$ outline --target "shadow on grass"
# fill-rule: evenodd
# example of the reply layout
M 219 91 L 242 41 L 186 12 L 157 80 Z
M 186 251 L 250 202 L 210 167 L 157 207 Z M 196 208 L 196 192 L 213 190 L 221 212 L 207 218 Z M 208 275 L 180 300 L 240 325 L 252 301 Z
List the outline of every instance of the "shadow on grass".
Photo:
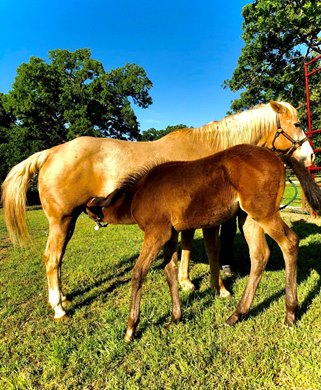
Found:
M 297 280 L 298 285 L 305 282 L 309 277 L 312 271 L 314 270 L 321 276 L 321 227 L 313 223 L 308 222 L 303 219 L 292 223 L 292 228 L 298 235 L 300 239 L 306 238 L 313 234 L 320 234 L 320 245 L 315 243 L 299 247 L 298 273 Z M 234 266 L 235 276 L 224 280 L 224 284 L 229 291 L 233 294 L 233 287 L 237 278 L 247 276 L 250 271 L 250 262 L 247 244 L 241 234 L 237 233 L 234 242 Z M 269 261 L 266 268 L 267 271 L 277 271 L 284 270 L 285 266 L 282 253 L 275 241 L 267 236 L 267 240 L 271 253 Z M 254 317 L 265 311 L 274 302 L 281 298 L 285 295 L 285 289 L 283 284 L 280 290 L 250 310 L 249 316 Z M 301 303 L 299 301 L 298 321 L 305 314 L 306 314 L 311 303 L 319 293 L 321 286 L 321 277 L 318 281 L 315 285 L 308 293 Z M 193 241 L 192 256 L 192 263 L 207 263 L 207 260 L 202 239 L 199 238 Z M 197 289 L 201 281 L 196 279 L 192 281 Z
M 127 275 L 132 271 L 133 265 L 139 255 L 137 254 L 128 258 L 121 260 L 118 265 L 119 271 L 113 274 L 109 274 L 105 277 L 101 277 L 96 281 L 90 284 L 85 287 L 75 290 L 70 293 L 67 298 L 72 301 L 80 296 L 80 302 L 71 305 L 71 306 L 68 310 L 68 314 L 73 315 L 76 310 L 86 306 L 90 305 L 99 298 L 100 299 L 105 298 L 111 293 L 122 285 L 129 284 L 130 280 L 130 276 Z M 90 296 L 85 298 L 85 297 L 89 292 Z
M 182 319 L 178 322 L 184 324 L 189 322 L 195 318 L 195 315 L 192 310 L 188 310 L 188 308 L 192 308 L 195 302 L 201 302 L 201 305 L 204 310 L 211 307 L 215 298 L 215 295 L 210 287 L 205 290 L 201 291 L 194 291 L 189 294 L 181 296 Z M 158 317 L 154 323 L 153 321 L 153 326 L 160 327 L 165 329 L 169 323 L 171 318 L 170 305 L 169 310 L 165 313 Z M 143 333 L 152 325 L 148 322 L 143 322 L 145 323 L 140 323 L 135 334 L 135 339 L 140 339 Z M 174 326 L 173 322 L 170 326 Z
M 71 299 L 81 297 L 80 302 L 73 304 L 68 312 L 72 315 L 77 309 L 91 304 L 97 299 L 104 298 L 119 287 L 127 284 L 130 285 L 130 274 L 138 255 L 137 254 L 128 258 L 121 260 L 118 266 L 119 272 L 100 278 L 92 284 L 74 291 L 70 295 Z M 298 270 L 298 285 L 302 283 L 310 276 L 311 270 L 315 270 L 321 276 L 321 262 L 316 260 L 320 255 L 320 246 L 315 244 L 311 244 L 300 248 Z M 237 278 L 243 277 L 249 274 L 250 264 L 247 245 L 241 234 L 237 233 L 234 242 L 235 264 L 235 276 L 224 281 L 227 288 L 233 294 L 233 287 Z M 196 291 L 188 295 L 188 298 L 182 298 L 182 305 L 183 311 L 187 301 L 191 304 L 195 301 L 202 301 L 204 309 L 210 307 L 214 299 L 214 295 L 210 289 L 201 292 L 197 291 L 201 285 L 202 277 L 198 277 L 192 281 L 196 287 Z M 270 260 L 267 266 L 267 270 L 272 271 L 284 270 L 284 262 L 281 251 L 273 240 L 267 237 L 268 243 L 271 250 Z M 321 228 L 315 224 L 301 220 L 293 223 L 293 228 L 302 240 L 312 234 L 319 233 Z M 252 309 L 249 314 L 251 317 L 255 317 L 266 310 L 274 302 L 281 298 L 285 293 L 283 284 L 278 291 Z M 198 238 L 193 241 L 191 262 L 195 264 L 199 263 L 204 264 L 208 264 L 203 242 L 203 238 Z M 301 303 L 298 315 L 298 320 L 307 312 L 310 304 L 317 295 L 321 287 L 320 278 L 318 282 L 309 292 Z M 157 321 L 156 325 L 160 325 L 165 324 L 168 319 L 168 313 L 160 317 Z M 163 266 L 162 262 L 157 262 L 153 264 L 152 268 L 158 270 L 162 270 Z M 189 321 L 193 316 L 192 311 L 188 314 L 184 314 L 182 321 Z M 140 328 L 142 333 L 145 328 Z M 162 256 L 162 252 L 158 257 L 158 259 Z M 90 297 L 84 297 L 89 293 Z
M 73 303 L 68 310 L 68 314 L 72 315 L 80 308 L 91 305 L 96 299 L 104 299 L 111 293 L 123 285 L 130 285 L 132 269 L 140 253 L 138 253 L 128 258 L 122 259 L 117 265 L 117 271 L 113 273 L 108 273 L 105 277 L 102 275 L 94 282 L 90 283 L 83 287 L 73 291 L 67 295 L 67 300 L 73 301 L 79 299 L 79 303 Z M 163 269 L 162 264 L 156 261 L 162 257 L 162 253 L 160 253 L 151 268 L 155 270 L 159 269 Z M 89 294 L 89 297 L 84 297 Z

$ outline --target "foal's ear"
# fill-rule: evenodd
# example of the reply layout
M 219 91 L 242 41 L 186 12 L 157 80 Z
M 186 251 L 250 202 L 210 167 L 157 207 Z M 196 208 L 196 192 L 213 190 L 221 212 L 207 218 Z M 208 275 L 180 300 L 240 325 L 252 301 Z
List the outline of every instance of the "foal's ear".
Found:
M 279 114 L 283 114 L 286 113 L 287 109 L 283 104 L 272 100 L 270 101 L 270 105 L 275 112 Z
M 117 189 L 105 197 L 96 197 L 91 199 L 87 204 L 88 207 L 107 207 L 112 205 L 119 199 L 125 195 L 125 194 L 122 190 L 118 189 Z

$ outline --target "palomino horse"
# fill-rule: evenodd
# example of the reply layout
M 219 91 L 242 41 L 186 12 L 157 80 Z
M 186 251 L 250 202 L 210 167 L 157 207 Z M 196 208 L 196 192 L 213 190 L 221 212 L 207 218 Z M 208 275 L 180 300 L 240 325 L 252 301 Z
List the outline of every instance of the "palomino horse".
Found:
M 271 101 L 270 104 L 261 105 L 242 113 L 228 117 L 218 122 L 214 122 L 196 129 L 185 129 L 174 132 L 154 142 L 132 142 L 101 138 L 81 137 L 74 140 L 34 154 L 11 169 L 2 187 L 2 196 L 5 218 L 9 234 L 14 243 L 23 243 L 29 237 L 26 221 L 26 192 L 31 179 L 38 171 L 38 186 L 41 203 L 49 222 L 49 233 L 44 256 L 49 290 L 49 303 L 54 310 L 54 318 L 58 319 L 66 316 L 62 304 L 64 297 L 61 290 L 61 263 L 67 243 L 72 236 L 76 221 L 88 200 L 95 196 L 105 196 L 115 189 L 117 182 L 142 166 L 158 162 L 198 159 L 240 143 L 247 143 L 287 152 L 290 151 L 297 160 L 301 160 L 307 165 L 311 164 L 314 156 L 311 147 L 300 126 L 296 110 L 288 103 L 279 103 Z M 187 264 L 185 259 L 189 254 L 190 243 L 182 235 L 182 264 Z M 185 265 L 185 273 L 187 277 L 187 268 Z
M 248 314 L 258 284 L 269 257 L 269 249 L 265 239 L 264 232 L 270 235 L 278 244 L 283 254 L 286 271 L 286 324 L 291 325 L 295 322 L 298 305 L 296 288 L 298 237 L 285 223 L 280 216 L 279 209 L 285 186 L 285 172 L 284 163 L 273 153 L 265 148 L 249 145 L 238 145 L 200 160 L 185 162 L 170 162 L 162 164 L 146 172 L 131 176 L 119 185 L 119 187 L 106 198 L 94 198 L 88 202 L 87 212 L 94 218 L 100 218 L 103 222 L 127 224 L 137 223 L 144 232 L 144 240 L 142 250 L 132 272 L 132 291 L 131 306 L 125 340 L 131 341 L 139 321 L 141 293 L 143 281 L 152 263 L 164 245 L 165 273 L 172 299 L 172 321 L 179 321 L 181 314 L 177 280 L 177 232 L 202 227 L 215 287 L 220 295 L 228 295 L 220 276 L 216 244 L 219 225 L 237 213 L 240 207 L 247 215 L 243 215 L 243 232 L 249 247 L 251 262 L 251 269 L 247 285 L 235 312 L 227 320 L 228 325 L 233 325 Z M 284 161 L 292 166 L 309 200 L 314 208 L 321 210 L 321 191 L 310 176 L 305 167 L 289 156 L 283 156 Z

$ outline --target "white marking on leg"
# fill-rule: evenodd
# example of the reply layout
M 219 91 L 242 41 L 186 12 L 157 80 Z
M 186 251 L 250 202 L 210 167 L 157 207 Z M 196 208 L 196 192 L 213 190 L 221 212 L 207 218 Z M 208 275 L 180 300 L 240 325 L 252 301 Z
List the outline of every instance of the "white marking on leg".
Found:
M 63 309 L 61 305 L 62 304 L 60 304 L 55 307 L 54 308 L 54 319 L 59 319 L 65 316 L 66 314 L 66 313 Z
M 53 309 L 54 311 L 54 319 L 58 319 L 66 315 L 66 312 L 63 310 L 61 302 L 60 293 L 59 291 L 51 289 L 50 288 L 48 292 L 49 294 L 49 303 Z
M 231 294 L 228 290 L 224 289 L 221 288 L 220 291 L 220 297 L 222 298 L 226 298 L 231 296 Z

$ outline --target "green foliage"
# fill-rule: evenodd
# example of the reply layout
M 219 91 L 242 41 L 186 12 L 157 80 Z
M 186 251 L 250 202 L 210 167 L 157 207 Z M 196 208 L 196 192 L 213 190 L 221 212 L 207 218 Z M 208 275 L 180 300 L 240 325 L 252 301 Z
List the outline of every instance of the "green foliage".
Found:
M 248 319 L 231 328 L 223 324 L 234 309 L 243 292 L 247 280 L 248 260 L 246 247 L 240 233 L 236 236 L 235 251 L 240 271 L 236 278 L 226 280 L 236 297 L 226 300 L 215 297 L 209 287 L 209 274 L 200 231 L 193 242 L 191 276 L 199 288 L 193 293 L 180 292 L 184 320 L 166 330 L 164 326 L 170 317 L 170 298 L 162 267 L 162 258 L 157 260 L 148 274 L 143 287 L 141 320 L 136 341 L 128 345 L 123 340 L 129 308 L 131 270 L 141 249 L 143 234 L 136 226 L 110 226 L 97 232 L 93 229 L 94 223 L 85 216 L 79 218 L 74 235 L 67 248 L 62 270 L 64 291 L 73 298 L 68 308 L 71 318 L 66 322 L 55 322 L 50 317 L 51 310 L 47 308 L 47 290 L 45 272 L 41 259 L 47 236 L 47 222 L 41 209 L 27 212 L 33 239 L 33 246 L 23 250 L 13 249 L 8 240 L 1 212 L 0 221 L 0 387 L 4 389 L 188 389 L 301 389 L 318 390 L 320 386 L 320 277 L 321 273 L 320 250 L 320 220 L 300 215 L 292 215 L 285 217 L 301 238 L 298 276 L 299 322 L 293 329 L 283 327 L 284 309 L 284 263 L 277 246 L 270 241 L 271 259 L 264 274 Z
M 233 112 L 246 109 L 256 104 L 274 99 L 278 99 L 288 101 L 296 107 L 305 105 L 305 85 L 303 64 L 321 53 L 321 2 L 312 0 L 257 0 L 243 7 L 243 39 L 245 44 L 240 55 L 237 66 L 230 80 L 225 80 L 224 85 L 234 92 L 241 91 L 240 98 L 233 101 L 231 107 Z M 313 114 L 314 118 L 313 125 L 315 129 L 321 127 L 321 72 L 311 77 L 312 99 L 314 103 Z M 302 119 L 306 118 L 306 108 L 301 108 L 300 115 Z M 316 146 L 321 147 L 321 141 L 319 136 Z
M 141 141 L 151 141 L 156 140 L 163 137 L 171 132 L 189 127 L 183 124 L 177 124 L 179 125 L 167 126 L 166 129 L 160 130 L 154 129 L 156 128 L 151 128 L 142 132 L 139 139 Z
M 19 66 L 16 78 L 11 91 L 6 95 L 0 95 L 0 123 L 1 151 L 7 166 L 11 166 L 32 153 L 72 139 L 80 135 L 105 136 L 126 139 L 137 139 L 139 135 L 139 126 L 130 102 L 144 108 L 153 102 L 148 92 L 153 85 L 148 78 L 144 69 L 134 64 L 127 64 L 123 67 L 106 72 L 100 62 L 91 58 L 91 53 L 89 49 L 80 49 L 73 52 L 62 50 L 54 50 L 49 52 L 49 63 L 37 57 L 31 57 L 29 63 L 25 63 Z M 7 154 L 13 156 L 7 161 Z
M 246 108 L 258 103 L 267 101 L 274 97 L 290 101 L 295 105 L 305 102 L 303 63 L 314 57 L 316 53 L 321 54 L 321 42 L 319 36 L 321 29 L 321 5 L 319 1 L 302 0 L 293 1 L 263 0 L 257 0 L 243 8 L 243 39 L 245 43 L 236 68 L 231 79 L 225 81 L 225 86 L 234 91 L 245 90 L 241 92 L 241 97 L 232 103 L 232 109 L 235 111 Z

